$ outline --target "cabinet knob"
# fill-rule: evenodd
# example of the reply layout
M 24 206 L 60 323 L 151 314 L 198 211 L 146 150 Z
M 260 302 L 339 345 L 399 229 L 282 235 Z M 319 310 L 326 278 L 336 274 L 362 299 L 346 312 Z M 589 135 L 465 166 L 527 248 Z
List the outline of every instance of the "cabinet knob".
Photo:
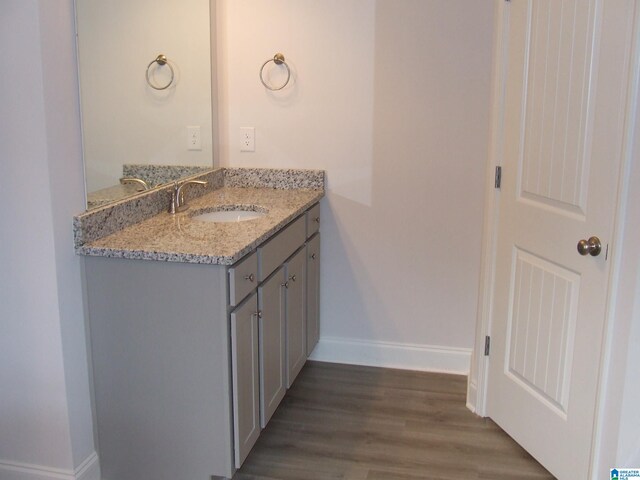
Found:
M 253 316 L 255 316 L 260 319 L 263 315 L 261 310 L 259 310 L 254 313 L 253 312 Z
M 316 258 L 316 253 L 312 253 L 310 256 L 311 259 L 315 260 Z
M 296 281 L 296 275 L 294 275 L 296 274 L 292 275 L 288 278 L 294 282 Z
M 319 224 L 320 222 L 320 217 L 318 216 L 319 217 L 315 217 L 314 221 Z
M 282 283 L 281 286 L 282 287 L 287 288 L 288 290 L 289 284 L 288 280 L 287 282 Z
M 244 279 L 250 281 L 250 282 L 254 282 L 255 278 L 254 274 L 252 273 L 250 274 L 245 276 Z

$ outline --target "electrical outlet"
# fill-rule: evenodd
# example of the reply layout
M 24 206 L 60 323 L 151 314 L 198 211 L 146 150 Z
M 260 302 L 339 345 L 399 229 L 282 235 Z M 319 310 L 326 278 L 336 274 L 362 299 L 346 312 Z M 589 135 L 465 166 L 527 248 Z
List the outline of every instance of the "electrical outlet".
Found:
M 201 137 L 201 130 L 200 126 L 187 126 L 187 150 L 202 150 Z
M 240 130 L 241 134 L 240 151 L 243 152 L 255 152 L 255 127 L 241 127 Z

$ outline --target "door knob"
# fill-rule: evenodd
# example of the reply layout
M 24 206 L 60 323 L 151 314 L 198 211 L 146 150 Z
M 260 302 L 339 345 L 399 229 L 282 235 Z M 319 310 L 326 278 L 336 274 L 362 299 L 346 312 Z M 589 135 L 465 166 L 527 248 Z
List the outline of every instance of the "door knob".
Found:
M 599 255 L 601 253 L 602 247 L 600 239 L 596 236 L 592 236 L 587 240 L 583 239 L 578 242 L 577 247 L 579 254 L 585 256 L 589 254 L 594 257 Z

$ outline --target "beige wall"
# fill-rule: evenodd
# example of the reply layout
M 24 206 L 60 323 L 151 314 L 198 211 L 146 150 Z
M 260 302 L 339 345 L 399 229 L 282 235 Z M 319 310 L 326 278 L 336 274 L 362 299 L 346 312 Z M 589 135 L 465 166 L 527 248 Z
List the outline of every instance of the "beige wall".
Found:
M 466 370 L 475 327 L 488 130 L 493 14 L 493 1 L 398 0 L 218 0 L 218 37 L 221 165 L 236 166 L 318 168 L 327 170 L 328 192 L 322 206 L 323 256 L 320 354 L 321 358 L 422 368 Z M 280 92 L 269 92 L 259 82 L 258 71 L 263 62 L 279 51 L 284 53 L 293 71 L 292 83 Z M 256 153 L 239 152 L 239 130 L 243 125 L 256 127 Z M 451 353 L 454 363 L 438 362 Z

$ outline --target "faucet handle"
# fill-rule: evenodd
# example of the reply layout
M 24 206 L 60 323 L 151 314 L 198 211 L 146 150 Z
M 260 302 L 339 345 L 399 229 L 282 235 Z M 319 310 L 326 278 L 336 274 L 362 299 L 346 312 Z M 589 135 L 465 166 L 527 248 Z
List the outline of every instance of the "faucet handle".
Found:
M 177 208 L 177 202 L 178 182 L 176 181 L 172 184 L 173 188 L 171 192 L 170 205 L 168 211 L 170 214 L 174 214 L 178 211 Z

